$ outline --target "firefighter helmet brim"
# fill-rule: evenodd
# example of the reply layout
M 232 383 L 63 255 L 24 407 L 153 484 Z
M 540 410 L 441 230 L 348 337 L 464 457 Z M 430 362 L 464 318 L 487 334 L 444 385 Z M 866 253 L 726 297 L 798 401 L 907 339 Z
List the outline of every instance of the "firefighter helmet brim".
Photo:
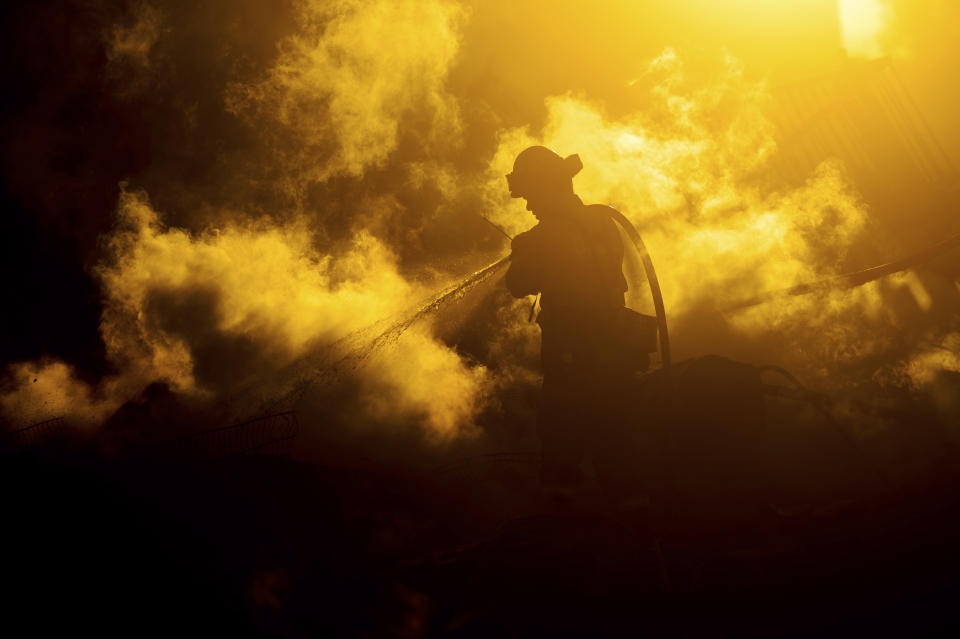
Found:
M 543 146 L 531 146 L 520 153 L 515 160 L 513 171 L 506 176 L 511 197 L 515 198 L 526 197 L 533 189 L 557 186 L 572 179 L 582 168 L 582 163 L 578 155 L 574 154 L 563 158 L 553 151 Z

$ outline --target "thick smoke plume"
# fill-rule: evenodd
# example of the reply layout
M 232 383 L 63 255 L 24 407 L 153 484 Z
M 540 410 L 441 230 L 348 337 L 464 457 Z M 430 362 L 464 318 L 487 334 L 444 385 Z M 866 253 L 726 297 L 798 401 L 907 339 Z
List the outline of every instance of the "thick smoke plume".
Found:
M 427 146 L 459 134 L 457 101 L 444 90 L 444 81 L 458 47 L 458 25 L 464 13 L 458 5 L 442 0 L 421 1 L 408 0 L 401 2 L 303 2 L 298 9 L 299 32 L 280 42 L 280 54 L 265 78 L 259 82 L 233 85 L 228 97 L 228 109 L 255 118 L 273 118 L 281 125 L 276 133 L 279 139 L 274 148 L 291 187 L 297 190 L 339 174 L 359 176 L 370 166 L 382 166 L 399 144 L 401 127 L 412 117 L 426 121 Z
M 689 73 L 682 50 L 669 48 L 645 63 L 629 85 L 628 109 L 579 92 L 557 93 L 546 99 L 541 121 L 515 127 L 516 114 L 495 114 L 468 92 L 476 65 L 461 64 L 461 42 L 472 11 L 446 0 L 296 2 L 289 24 L 270 24 L 276 40 L 257 45 L 271 54 L 256 64 L 207 52 L 196 100 L 168 86 L 187 65 L 173 42 L 212 25 L 163 5 L 141 4 L 103 29 L 103 47 L 114 92 L 126 101 L 170 94 L 178 109 L 165 130 L 181 136 L 155 162 L 121 186 L 111 228 L 104 230 L 90 271 L 102 287 L 100 331 L 111 371 L 96 383 L 81 381 L 69 363 L 50 359 L 13 364 L 1 403 L 5 416 L 18 426 L 61 414 L 93 428 L 152 383 L 163 382 L 184 399 L 214 404 L 260 388 L 288 392 L 285 376 L 309 378 L 344 355 L 344 340 L 371 326 L 389 327 L 437 290 L 506 254 L 503 240 L 475 214 L 481 211 L 513 235 L 535 221 L 507 196 L 503 178 L 520 149 L 542 143 L 564 154 L 579 153 L 585 165 L 574 186 L 587 203 L 608 203 L 620 209 L 642 232 L 659 272 L 677 352 L 684 356 L 715 352 L 763 362 L 772 360 L 831 383 L 839 368 L 873 359 L 862 375 L 920 388 L 939 370 L 957 368 L 949 350 L 914 351 L 895 337 L 902 320 L 891 310 L 924 304 L 925 286 L 911 273 L 860 288 L 786 299 L 731 314 L 723 310 L 739 300 L 840 273 L 848 268 L 848 246 L 870 234 L 871 214 L 840 160 L 826 158 L 800 183 L 785 182 L 770 169 L 778 148 L 768 85 L 745 74 L 742 63 L 729 54 L 707 73 Z M 442 322 L 422 321 L 367 357 L 341 384 L 356 419 L 411 426 L 440 441 L 477 431 L 479 415 L 503 410 L 511 391 L 536 385 L 535 328 L 525 322 L 529 302 L 511 302 L 502 291 L 464 311 L 454 330 Z M 956 335 L 939 331 L 930 340 L 954 345 Z M 179 164 L 206 159 L 194 174 Z
M 22 365 L 17 374 L 23 391 L 4 400 L 10 412 L 26 412 L 31 419 L 68 413 L 86 422 L 103 417 L 148 384 L 160 380 L 185 395 L 212 399 L 268 379 L 308 353 L 320 351 L 351 333 L 404 310 L 430 292 L 406 281 L 397 271 L 396 258 L 380 241 L 360 231 L 347 251 L 335 257 L 317 253 L 306 224 L 231 226 L 194 236 L 184 230 L 165 227 L 143 193 L 124 193 L 119 204 L 117 227 L 105 243 L 109 257 L 97 268 L 106 292 L 101 330 L 110 360 L 122 373 L 105 381 L 102 400 L 93 402 L 91 389 L 71 377 L 69 369 L 61 361 L 39 368 Z M 475 410 L 484 368 L 468 367 L 454 353 L 422 331 L 412 331 L 391 348 L 377 354 L 364 370 L 360 392 L 366 397 L 370 413 L 384 419 L 415 413 L 437 435 L 450 435 L 467 422 Z M 45 381 L 38 387 L 22 383 L 32 374 Z M 48 395 L 53 398 L 36 407 L 30 399 Z
M 783 183 L 769 168 L 777 152 L 776 129 L 769 118 L 770 94 L 764 82 L 747 80 L 739 61 L 728 56 L 706 80 L 686 77 L 682 56 L 670 48 L 654 59 L 634 82 L 638 109 L 615 118 L 606 114 L 603 105 L 572 94 L 547 99 L 547 121 L 539 134 L 522 128 L 501 131 L 488 191 L 503 213 L 495 219 L 515 233 L 523 227 L 503 196 L 497 177 L 507 171 L 517 152 L 532 143 L 581 154 L 585 167 L 575 181 L 577 192 L 588 202 L 606 202 L 618 208 L 639 228 L 654 258 L 678 348 L 683 354 L 714 352 L 755 357 L 760 344 L 767 359 L 818 377 L 837 372 L 837 368 L 891 350 L 899 325 L 890 313 L 890 301 L 876 282 L 855 289 L 783 298 L 745 310 L 724 314 L 724 309 L 755 295 L 837 275 L 847 269 L 847 250 L 869 231 L 870 211 L 839 160 L 826 159 L 800 184 Z M 905 287 L 921 305 L 927 292 L 909 272 L 884 283 L 891 292 Z M 740 350 L 749 341 L 753 352 Z
M 263 79 L 227 84 L 223 107 L 262 132 L 256 161 L 268 166 L 289 208 L 278 212 L 280 221 L 231 218 L 229 210 L 216 216 L 226 222 L 194 232 L 167 226 L 142 191 L 121 191 L 115 227 L 103 240 L 103 257 L 95 269 L 104 291 L 101 331 L 109 361 L 117 371 L 94 389 L 74 377 L 66 363 L 24 363 L 13 369 L 14 390 L 2 401 L 7 415 L 20 424 L 63 414 L 88 425 L 101 421 L 151 382 L 167 382 L 176 393 L 212 400 L 269 379 L 298 359 L 322 350 L 350 333 L 412 307 L 433 290 L 400 273 L 397 254 L 371 231 L 384 211 L 398 206 L 390 195 L 363 188 L 353 216 L 359 220 L 333 253 L 319 251 L 315 245 L 325 230 L 312 223 L 330 214 L 324 210 L 302 213 L 302 192 L 335 176 L 360 177 L 369 166 L 382 166 L 397 146 L 401 121 L 431 115 L 418 129 L 426 133 L 426 146 L 458 135 L 457 104 L 441 88 L 458 45 L 457 24 L 464 12 L 449 2 L 303 3 L 296 8 L 298 30 L 279 43 L 279 55 Z M 484 378 L 484 367 L 467 364 L 420 326 L 367 364 L 359 390 L 370 415 L 390 420 L 413 414 L 434 435 L 448 436 L 469 425 Z M 162 31 L 163 12 L 145 3 L 108 33 L 106 45 L 111 64 L 147 67 Z M 422 279 L 433 285 L 445 279 L 427 272 Z

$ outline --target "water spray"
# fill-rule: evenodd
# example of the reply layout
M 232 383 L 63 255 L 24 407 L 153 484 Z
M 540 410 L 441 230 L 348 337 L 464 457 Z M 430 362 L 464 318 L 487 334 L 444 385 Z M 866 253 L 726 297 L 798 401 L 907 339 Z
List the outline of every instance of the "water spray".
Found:
M 528 322 L 531 323 L 536 319 L 539 309 L 540 293 L 537 293 L 532 304 L 528 317 Z M 509 240 L 512 242 L 513 236 L 509 235 L 504 229 L 485 216 L 478 213 L 477 215 L 502 234 Z

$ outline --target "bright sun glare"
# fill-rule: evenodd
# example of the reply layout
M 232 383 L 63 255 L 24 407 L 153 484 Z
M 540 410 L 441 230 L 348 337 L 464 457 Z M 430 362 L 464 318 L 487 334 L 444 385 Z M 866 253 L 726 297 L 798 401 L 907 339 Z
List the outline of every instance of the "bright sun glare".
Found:
M 881 57 L 884 53 L 880 41 L 880 35 L 888 21 L 889 7 L 883 0 L 839 0 L 838 5 L 844 45 L 849 55 L 855 57 L 870 58 Z

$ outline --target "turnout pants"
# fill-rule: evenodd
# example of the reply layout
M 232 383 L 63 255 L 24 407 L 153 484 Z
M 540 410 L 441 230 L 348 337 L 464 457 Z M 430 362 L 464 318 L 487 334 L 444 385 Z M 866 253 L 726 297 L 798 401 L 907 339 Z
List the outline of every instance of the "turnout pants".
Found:
M 545 368 L 538 418 L 538 432 L 541 443 L 541 486 L 549 490 L 575 490 L 584 484 L 586 461 L 591 460 L 598 482 L 605 491 L 615 494 L 630 492 L 631 476 L 637 464 L 637 425 L 633 423 L 629 409 L 629 374 L 615 368 L 595 366 L 554 366 Z

